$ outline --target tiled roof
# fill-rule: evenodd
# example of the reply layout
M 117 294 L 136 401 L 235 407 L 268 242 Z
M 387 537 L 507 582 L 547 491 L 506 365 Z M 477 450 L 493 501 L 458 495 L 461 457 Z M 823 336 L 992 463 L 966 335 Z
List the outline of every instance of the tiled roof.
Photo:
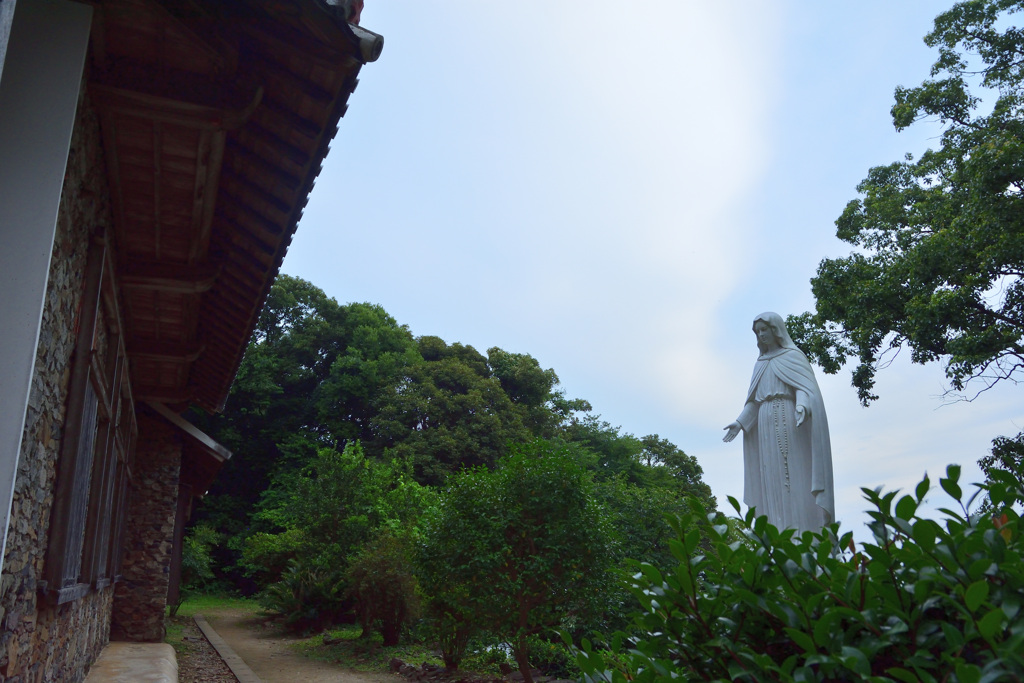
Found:
M 112 197 L 117 263 L 135 397 L 181 406 L 193 402 L 212 412 L 221 409 L 264 301 L 275 278 L 363 63 L 380 51 L 367 34 L 339 19 L 339 9 L 313 0 L 105 0 L 96 6 L 87 90 L 100 118 Z

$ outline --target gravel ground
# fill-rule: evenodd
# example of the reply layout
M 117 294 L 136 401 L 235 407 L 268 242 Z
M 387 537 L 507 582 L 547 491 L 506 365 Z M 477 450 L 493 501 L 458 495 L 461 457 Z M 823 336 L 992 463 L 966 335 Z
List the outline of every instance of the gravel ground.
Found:
M 182 641 L 182 646 L 177 652 L 177 656 L 179 671 L 179 683 L 237 683 L 237 679 L 203 635 L 191 618 L 182 618 L 181 622 L 184 629 L 184 635 Z

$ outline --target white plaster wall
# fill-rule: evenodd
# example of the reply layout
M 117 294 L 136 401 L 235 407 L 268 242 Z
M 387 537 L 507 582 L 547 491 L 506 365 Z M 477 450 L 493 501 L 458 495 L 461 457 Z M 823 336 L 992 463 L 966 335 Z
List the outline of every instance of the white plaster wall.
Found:
M 0 529 L 4 530 L 0 553 L 0 570 L 7 537 L 11 500 L 38 339 L 59 202 L 79 92 L 93 9 L 85 4 L 63 0 L 21 0 L 8 18 L 7 0 L 0 0 L 6 4 L 0 12 L 0 35 L 7 35 L 0 86 L 0 245 L 0 374 Z
M 14 9 L 16 0 L 0 0 L 0 81 L 2 81 L 3 66 L 9 39 L 10 31 L 13 20 Z

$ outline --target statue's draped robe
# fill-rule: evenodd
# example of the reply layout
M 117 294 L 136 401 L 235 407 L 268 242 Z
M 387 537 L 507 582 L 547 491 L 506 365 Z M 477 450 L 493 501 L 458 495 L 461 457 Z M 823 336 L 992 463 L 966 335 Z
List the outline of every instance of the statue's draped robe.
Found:
M 744 502 L 779 528 L 818 531 L 835 519 L 832 462 L 828 425 L 821 394 L 809 363 L 803 353 L 794 348 L 780 348 L 763 355 L 757 360 L 743 410 L 737 419 L 744 432 Z M 805 407 L 805 420 L 801 426 L 796 426 L 796 409 L 798 405 Z

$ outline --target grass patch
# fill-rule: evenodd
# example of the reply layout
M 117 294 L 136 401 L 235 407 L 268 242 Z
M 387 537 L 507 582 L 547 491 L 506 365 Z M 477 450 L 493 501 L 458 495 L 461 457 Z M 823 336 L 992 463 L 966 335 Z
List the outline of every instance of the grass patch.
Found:
M 313 636 L 291 646 L 303 655 L 314 659 L 336 663 L 353 670 L 365 672 L 388 672 L 391 659 L 397 658 L 413 666 L 418 666 L 424 663 L 443 666 L 439 653 L 424 643 L 415 641 L 402 643 L 396 646 L 384 647 L 381 635 L 375 632 L 369 638 L 360 638 L 363 629 L 355 625 L 348 625 Z M 482 651 L 478 654 L 467 654 L 459 670 L 465 674 L 482 678 L 500 678 L 499 661 L 505 662 L 504 653 Z
M 197 613 L 201 614 L 205 611 L 221 609 L 243 609 L 255 612 L 260 609 L 258 603 L 252 599 L 219 594 L 196 594 L 188 597 L 181 605 L 177 613 L 178 617 L 192 618 Z
M 390 647 L 383 647 L 381 634 L 375 633 L 367 638 L 360 638 L 362 630 L 359 626 L 348 625 L 319 634 L 294 645 L 295 649 L 305 655 L 318 660 L 335 662 L 354 670 L 368 672 L 389 671 L 389 660 L 396 657 L 412 664 L 419 664 L 425 662 L 442 665 L 440 658 L 425 645 L 416 643 L 405 643 Z M 332 644 L 324 644 L 325 637 Z
M 183 639 L 185 632 L 185 619 L 181 617 L 168 617 L 165 621 L 166 632 L 164 641 L 172 646 L 179 657 L 185 654 L 189 651 L 189 646 Z

